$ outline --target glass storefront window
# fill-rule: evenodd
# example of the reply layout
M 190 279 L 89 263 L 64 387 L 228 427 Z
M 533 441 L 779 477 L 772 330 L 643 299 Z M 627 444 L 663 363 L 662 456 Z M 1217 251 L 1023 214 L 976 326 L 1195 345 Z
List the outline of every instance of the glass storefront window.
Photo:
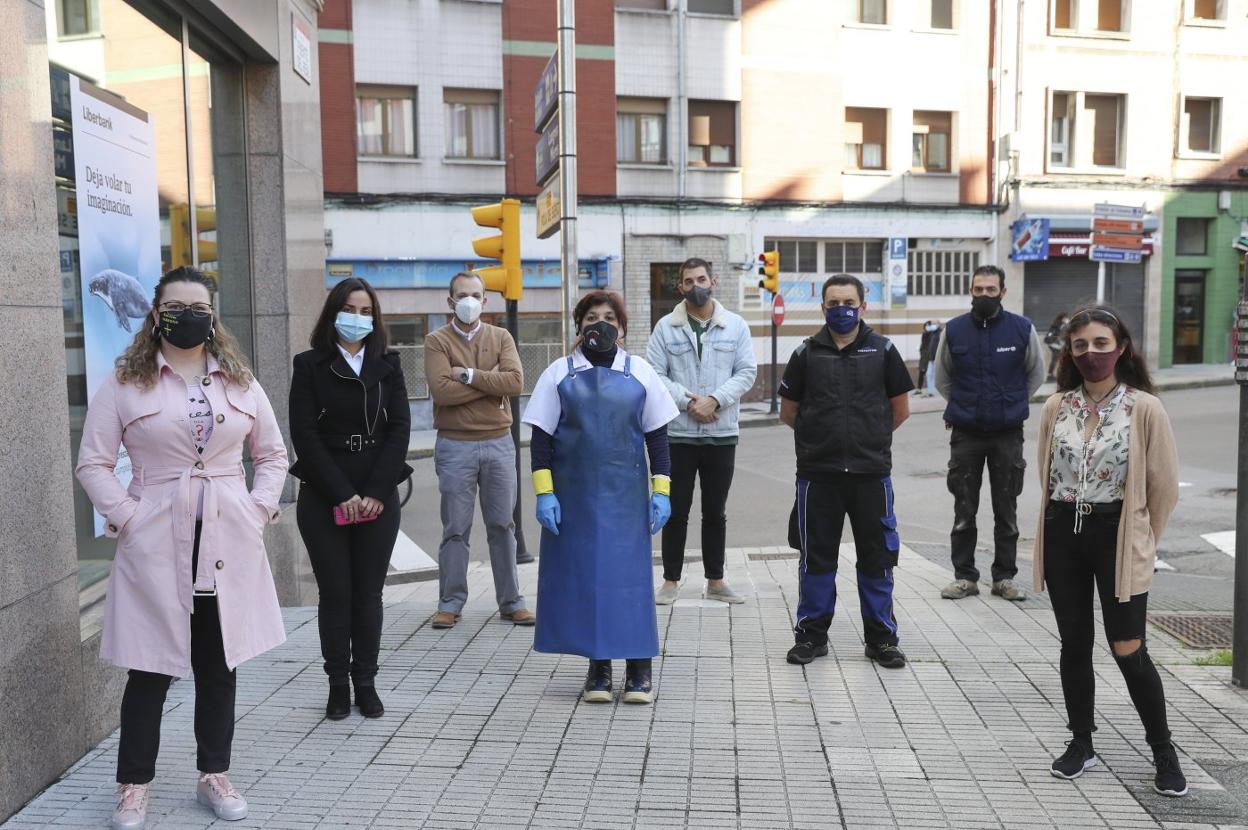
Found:
M 47 29 L 51 67 L 58 212 L 72 456 L 76 461 L 88 400 L 83 304 L 103 301 L 94 295 L 83 297 L 79 254 L 80 244 L 101 244 L 79 239 L 79 205 L 73 153 L 73 113 L 69 105 L 70 75 L 75 75 L 144 113 L 153 125 L 161 272 L 180 265 L 197 265 L 216 276 L 219 290 L 213 300 L 222 319 L 239 340 L 247 354 L 254 357 L 254 328 L 243 115 L 243 69 L 240 61 L 214 48 L 178 15 L 155 0 L 93 0 L 88 4 L 48 3 Z M 116 548 L 113 540 L 96 536 L 92 504 L 75 479 L 74 496 L 80 589 L 105 580 Z M 89 8 L 92 37 L 83 39 L 81 16 L 65 20 L 66 9 Z

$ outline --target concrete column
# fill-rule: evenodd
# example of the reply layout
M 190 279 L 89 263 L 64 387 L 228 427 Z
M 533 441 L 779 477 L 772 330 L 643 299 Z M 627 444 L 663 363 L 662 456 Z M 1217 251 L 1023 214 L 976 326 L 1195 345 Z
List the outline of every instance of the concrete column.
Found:
M 57 212 L 54 188 L 48 60 L 43 3 L 35 0 L 0 0 L 0 165 L 0 420 L 5 426 L 4 450 L 0 453 L 0 481 L 4 482 L 0 511 L 0 714 L 0 819 L 10 814 L 81 755 L 85 748 L 81 719 L 83 680 L 80 652 L 76 550 L 74 533 L 63 320 L 57 244 Z

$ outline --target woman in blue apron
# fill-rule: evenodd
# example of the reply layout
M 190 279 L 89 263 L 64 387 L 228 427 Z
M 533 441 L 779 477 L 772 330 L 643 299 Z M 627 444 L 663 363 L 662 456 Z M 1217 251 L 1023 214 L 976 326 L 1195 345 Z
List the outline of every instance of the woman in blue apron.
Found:
M 659 532 L 670 516 L 670 460 L 666 427 L 679 411 L 654 370 L 644 361 L 616 346 L 628 327 L 622 299 L 612 292 L 594 291 L 581 298 L 573 313 L 579 341 L 574 353 L 551 364 L 539 378 L 522 419 L 532 426 L 531 453 L 539 523 L 543 526 L 538 591 L 539 612 L 534 644 L 535 651 L 582 655 L 591 661 L 582 696 L 586 702 L 609 702 L 612 698 L 612 659 L 626 659 L 625 703 L 652 703 L 651 658 L 658 654 L 656 611 L 653 600 L 652 534 Z

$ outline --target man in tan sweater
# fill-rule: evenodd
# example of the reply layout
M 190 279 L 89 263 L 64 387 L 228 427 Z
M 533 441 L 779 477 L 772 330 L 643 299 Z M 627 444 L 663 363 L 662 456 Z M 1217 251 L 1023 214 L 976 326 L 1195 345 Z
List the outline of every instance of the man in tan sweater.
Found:
M 426 377 L 433 403 L 435 428 L 438 432 L 435 447 L 435 468 L 439 481 L 443 530 L 439 553 L 439 608 L 430 620 L 433 628 L 454 627 L 468 595 L 469 540 L 478 488 L 486 530 L 498 606 L 502 617 L 518 625 L 533 625 L 536 620 L 519 591 L 513 516 L 517 495 L 515 448 L 510 432 L 512 420 L 509 397 L 521 394 L 523 383 L 522 369 L 515 343 L 507 330 L 481 322 L 480 316 L 486 297 L 480 277 L 464 271 L 452 278 L 448 303 L 453 313 L 452 321 L 425 337 Z

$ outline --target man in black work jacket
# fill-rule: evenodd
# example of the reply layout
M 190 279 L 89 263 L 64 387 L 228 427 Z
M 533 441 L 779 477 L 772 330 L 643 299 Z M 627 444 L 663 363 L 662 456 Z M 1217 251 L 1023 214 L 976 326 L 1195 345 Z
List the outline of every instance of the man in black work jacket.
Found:
M 790 544 L 801 551 L 795 645 L 787 654 L 788 662 L 802 665 L 828 653 L 827 634 L 835 609 L 838 554 L 845 520 L 848 516 L 855 541 L 857 577 L 867 657 L 887 668 L 900 668 L 907 662 L 900 648 L 892 601 L 893 575 L 900 548 L 891 477 L 891 433 L 909 417 L 908 393 L 914 388 L 907 368 L 893 344 L 860 320 L 867 307 L 862 282 L 849 274 L 828 277 L 823 286 L 823 308 L 827 324 L 792 353 L 780 386 L 782 421 L 794 429 L 797 460 L 797 499 L 790 522 Z

